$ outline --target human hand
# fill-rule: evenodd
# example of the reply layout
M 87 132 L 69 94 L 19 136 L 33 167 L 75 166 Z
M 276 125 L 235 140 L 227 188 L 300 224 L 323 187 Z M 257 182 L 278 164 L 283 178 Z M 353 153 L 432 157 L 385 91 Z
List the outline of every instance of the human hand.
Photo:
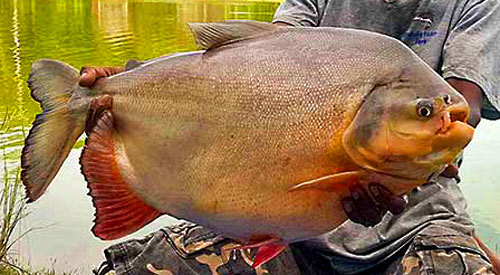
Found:
M 350 196 L 343 199 L 342 204 L 345 212 L 350 220 L 368 227 L 373 226 L 379 223 L 384 215 L 388 211 L 395 215 L 401 214 L 406 206 L 406 202 L 402 197 L 397 196 L 384 186 L 377 183 L 370 183 L 368 187 L 369 191 L 368 193 L 362 185 L 356 185 L 350 188 Z
M 356 185 L 350 188 L 350 195 L 342 200 L 342 204 L 345 212 L 350 220 L 356 223 L 359 223 L 365 226 L 373 226 L 379 223 L 387 211 L 391 212 L 394 215 L 398 215 L 405 209 L 406 201 L 402 198 L 396 195 L 383 185 L 376 183 L 370 183 L 367 192 L 362 185 Z M 440 175 L 449 178 L 455 178 L 459 183 L 460 179 L 458 176 L 458 166 L 450 163 Z
M 459 169 L 457 165 L 453 164 L 449 164 L 443 171 L 440 175 L 441 176 L 448 178 L 454 178 L 458 184 L 461 180 L 458 174 L 459 173 Z
M 120 73 L 126 70 L 122 67 L 82 67 L 81 71 L 80 72 L 79 84 L 80 86 L 89 87 L 89 88 L 93 86 L 98 79 L 102 77 L 106 77 Z

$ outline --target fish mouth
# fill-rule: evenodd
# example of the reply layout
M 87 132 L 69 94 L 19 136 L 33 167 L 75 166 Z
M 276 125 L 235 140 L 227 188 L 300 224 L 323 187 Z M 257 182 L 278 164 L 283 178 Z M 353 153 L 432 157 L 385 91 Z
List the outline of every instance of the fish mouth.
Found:
M 436 133 L 436 136 L 432 143 L 433 152 L 449 149 L 453 150 L 454 149 L 463 149 L 472 139 L 474 131 L 474 128 L 467 123 L 469 112 L 468 105 L 465 103 L 451 106 L 445 109 L 441 116 L 441 126 Z
M 468 118 L 468 110 L 463 108 L 450 108 L 452 109 L 448 112 L 450 117 L 450 121 L 453 122 L 457 121 L 466 123 Z
M 465 104 L 454 105 L 447 108 L 442 112 L 441 117 L 441 126 L 436 132 L 436 134 L 443 134 L 447 132 L 454 123 L 466 123 L 469 115 L 469 110 L 467 104 L 463 103 Z

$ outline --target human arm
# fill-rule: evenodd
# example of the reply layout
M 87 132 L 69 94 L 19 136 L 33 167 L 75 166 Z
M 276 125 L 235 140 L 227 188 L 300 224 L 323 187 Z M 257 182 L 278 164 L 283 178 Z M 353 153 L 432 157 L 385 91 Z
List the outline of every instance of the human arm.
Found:
M 483 103 L 483 93 L 480 87 L 476 84 L 470 81 L 453 77 L 447 79 L 447 82 L 454 88 L 463 95 L 468 103 L 470 111 L 469 114 L 468 124 L 474 127 L 478 125 L 481 119 L 481 111 Z
M 478 125 L 482 117 L 490 119 L 496 119 L 500 117 L 500 96 L 499 91 L 500 59 L 498 55 L 498 42 L 500 38 L 500 32 L 497 25 L 497 19 L 500 15 L 498 1 L 485 0 L 487 1 L 470 1 L 463 7 L 457 8 L 451 24 L 451 30 L 445 43 L 442 54 L 442 74 L 449 84 L 462 94 L 469 104 L 470 112 L 468 123 L 474 127 Z M 377 203 L 361 203 L 367 207 L 355 207 L 362 213 L 374 207 Z M 441 175 L 449 177 L 454 177 L 449 168 Z M 369 196 L 365 196 L 369 200 L 373 199 Z M 459 170 L 455 170 L 455 176 Z M 349 199 L 353 197 L 351 192 Z M 366 225 L 366 221 L 361 223 Z
M 484 244 L 481 240 L 476 234 L 474 231 L 473 236 L 474 239 L 478 245 L 486 254 L 490 260 L 493 267 L 493 272 L 498 275 L 500 275 L 500 258 Z
M 492 0 L 481 1 L 469 1 L 454 13 L 450 31 L 444 45 L 442 55 L 442 76 L 465 97 L 471 110 L 469 122 L 473 125 L 477 125 L 481 117 L 494 120 L 500 118 L 500 57 L 498 53 L 500 45 L 500 30 L 498 26 L 498 19 L 500 15 L 500 2 Z

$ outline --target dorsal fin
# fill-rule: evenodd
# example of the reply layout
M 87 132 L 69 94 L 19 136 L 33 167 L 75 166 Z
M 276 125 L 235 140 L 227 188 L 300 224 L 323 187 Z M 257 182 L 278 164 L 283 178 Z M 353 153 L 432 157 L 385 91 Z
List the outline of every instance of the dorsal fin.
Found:
M 145 63 L 145 62 L 134 60 L 130 60 L 128 61 L 127 61 L 125 66 L 126 70 L 126 71 L 134 69 L 138 67 L 139 67 Z
M 188 23 L 189 26 L 194 36 L 198 48 L 202 50 L 209 50 L 232 41 L 250 37 L 263 33 L 274 30 L 278 27 L 270 23 L 246 20 L 233 20 L 217 23 Z

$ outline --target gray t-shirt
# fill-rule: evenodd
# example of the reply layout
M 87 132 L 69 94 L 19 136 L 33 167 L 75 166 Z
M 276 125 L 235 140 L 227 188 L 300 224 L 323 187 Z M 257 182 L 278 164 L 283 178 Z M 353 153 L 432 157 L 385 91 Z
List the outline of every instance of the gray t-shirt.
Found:
M 282 22 L 296 26 L 337 27 L 363 29 L 382 33 L 402 40 L 433 68 L 445 78 L 456 77 L 476 83 L 483 90 L 483 101 L 482 116 L 489 119 L 500 119 L 500 2 L 495 0 L 452 1 L 417 0 L 287 0 L 278 8 L 273 22 Z M 430 225 L 441 226 L 455 232 L 471 233 L 473 225 L 467 213 L 465 199 L 454 179 L 439 178 L 437 182 L 427 184 L 412 191 L 408 196 L 409 202 L 404 213 L 396 217 L 388 213 L 377 226 L 370 228 L 348 222 L 336 230 L 317 239 L 305 243 L 330 261 L 333 269 L 343 274 L 350 274 L 369 269 L 395 253 L 415 236 Z

